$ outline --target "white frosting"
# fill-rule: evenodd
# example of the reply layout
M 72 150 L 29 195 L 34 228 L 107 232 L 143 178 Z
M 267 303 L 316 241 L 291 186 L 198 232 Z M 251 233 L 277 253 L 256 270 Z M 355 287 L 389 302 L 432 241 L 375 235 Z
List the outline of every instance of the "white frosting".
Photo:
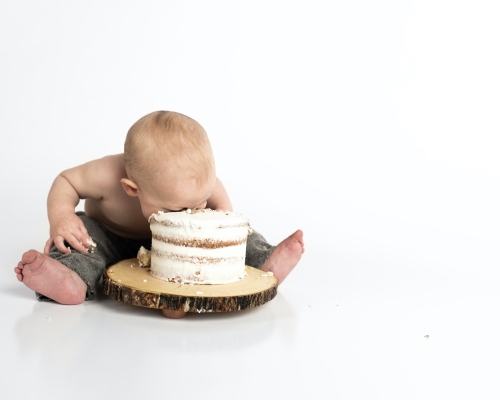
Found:
M 165 213 L 158 213 L 152 214 L 149 218 L 149 223 L 156 221 L 160 222 L 167 221 L 176 226 L 190 228 L 194 229 L 200 227 L 204 228 L 215 227 L 221 228 L 225 227 L 245 224 L 249 227 L 249 220 L 241 214 L 228 211 L 225 212 L 215 211 L 208 209 L 203 210 L 198 210 L 189 213 L 185 211 Z
M 180 240 L 195 239 L 221 241 L 223 242 L 230 241 L 245 241 L 249 233 L 247 227 L 229 227 L 218 229 L 219 228 L 210 227 L 200 228 L 202 227 L 192 228 L 191 226 L 181 227 L 169 227 L 158 224 L 151 224 L 151 230 L 154 235 L 165 237 L 171 240 Z
M 137 258 L 138 256 L 138 258 L 142 255 L 150 255 L 150 251 L 145 248 L 146 247 L 141 246 L 138 252 Z
M 224 284 L 236 281 L 244 277 L 245 269 L 246 240 L 248 233 L 249 221 L 243 215 L 231 212 L 217 212 L 207 209 L 202 210 L 152 214 L 149 219 L 153 236 L 152 245 L 150 274 L 158 278 L 185 283 L 210 284 Z
M 212 263 L 204 265 L 172 259 L 166 259 L 153 255 L 151 259 L 151 267 L 150 272 L 154 277 L 165 280 L 171 280 L 183 283 L 210 284 L 225 284 L 237 281 L 244 277 L 245 268 L 244 257 L 238 262 L 230 262 L 233 260 L 223 260 L 215 264 Z M 192 277 L 195 277 L 200 280 L 193 280 Z
M 152 248 L 163 252 L 173 253 L 185 257 L 203 257 L 216 258 L 225 257 L 223 258 L 232 257 L 238 257 L 242 254 L 245 255 L 246 249 L 246 242 L 240 245 L 224 247 L 214 249 L 206 248 L 193 247 L 179 246 L 153 239 L 152 244 Z
M 92 239 L 93 238 L 89 238 L 88 240 L 87 238 L 87 242 L 90 246 L 89 245 L 89 250 L 87 250 L 91 253 L 93 253 L 97 245 Z
M 137 256 L 139 263 L 140 266 L 143 267 L 148 267 L 150 266 L 150 262 L 151 256 L 150 251 L 145 248 L 142 245 L 138 252 Z

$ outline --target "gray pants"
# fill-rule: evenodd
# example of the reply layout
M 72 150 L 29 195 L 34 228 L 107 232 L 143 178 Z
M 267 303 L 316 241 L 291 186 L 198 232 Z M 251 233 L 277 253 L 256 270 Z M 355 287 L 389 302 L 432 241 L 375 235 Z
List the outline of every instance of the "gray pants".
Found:
M 136 257 L 141 245 L 150 250 L 151 246 L 151 239 L 146 241 L 139 241 L 122 238 L 114 234 L 104 227 L 101 223 L 94 219 L 86 216 L 84 212 L 75 212 L 81 218 L 89 234 L 97 246 L 93 253 L 81 253 L 71 247 L 71 254 L 64 254 L 59 251 L 55 245 L 52 247 L 48 256 L 60 262 L 78 274 L 87 286 L 86 300 L 91 300 L 95 297 L 99 281 L 105 269 L 114 264 L 122 260 Z M 275 247 L 267 243 L 263 236 L 253 230 L 253 234 L 248 236 L 247 242 L 245 264 L 259 269 L 264 263 Z M 39 301 L 51 301 L 51 299 L 39 293 L 35 293 Z M 65 241 L 65 246 L 69 246 Z

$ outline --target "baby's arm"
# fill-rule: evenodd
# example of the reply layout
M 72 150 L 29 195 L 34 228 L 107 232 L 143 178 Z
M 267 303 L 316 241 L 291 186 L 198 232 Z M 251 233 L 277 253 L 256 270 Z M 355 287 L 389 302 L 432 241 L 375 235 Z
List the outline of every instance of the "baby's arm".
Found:
M 228 195 L 221 181 L 217 177 L 215 186 L 209 199 L 206 207 L 216 210 L 233 211 L 232 205 Z
M 97 199 L 102 197 L 102 184 L 103 176 L 106 176 L 106 169 L 110 169 L 110 162 L 105 157 L 64 171 L 56 177 L 49 193 L 47 203 L 48 215 L 50 226 L 50 237 L 45 246 L 44 253 L 48 254 L 51 247 L 55 244 L 60 251 L 65 254 L 70 253 L 69 249 L 64 246 L 64 240 L 68 243 L 75 249 L 81 252 L 87 252 L 87 248 L 90 246 L 88 242 L 90 238 L 82 221 L 75 213 L 75 208 L 81 199 L 90 198 L 95 198 Z

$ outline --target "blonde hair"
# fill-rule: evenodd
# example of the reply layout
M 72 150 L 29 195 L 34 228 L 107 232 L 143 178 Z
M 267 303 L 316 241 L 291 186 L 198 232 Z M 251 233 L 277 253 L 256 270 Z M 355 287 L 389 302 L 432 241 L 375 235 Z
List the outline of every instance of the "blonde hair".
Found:
M 212 149 L 206 132 L 198 122 L 182 114 L 169 111 L 155 111 L 141 118 L 131 126 L 127 134 L 124 147 L 125 165 L 127 173 L 132 180 L 150 181 L 158 177 L 167 170 L 169 175 L 174 174 L 180 175 L 184 178 L 195 178 L 199 188 L 209 180 L 211 172 L 215 170 L 215 166 Z

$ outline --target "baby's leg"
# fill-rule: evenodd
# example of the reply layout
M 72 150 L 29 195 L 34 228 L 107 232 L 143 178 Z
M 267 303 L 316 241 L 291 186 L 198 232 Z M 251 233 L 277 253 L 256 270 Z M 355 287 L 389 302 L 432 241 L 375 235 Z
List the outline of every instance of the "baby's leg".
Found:
M 87 286 L 83 280 L 73 271 L 58 261 L 34 250 L 31 250 L 23 254 L 22 259 L 15 270 L 19 281 L 23 282 L 26 286 L 35 291 L 38 298 L 42 297 L 46 300 L 52 299 L 62 304 L 81 304 L 85 299 Z
M 80 253 L 72 248 L 70 254 L 63 254 L 53 245 L 47 258 L 52 262 L 59 263 L 78 277 L 84 284 L 85 289 L 80 303 L 86 300 L 91 300 L 95 297 L 99 280 L 106 266 L 106 258 L 97 252 L 97 247 L 94 253 Z M 48 286 L 36 290 L 36 295 L 39 301 L 48 301 L 52 300 L 62 302 L 46 293 Z M 60 284 L 59 291 L 63 293 L 70 288 Z M 86 227 L 89 234 L 96 243 L 102 247 L 102 243 L 97 242 L 90 230 Z
M 107 266 L 123 259 L 123 250 L 128 247 L 121 243 L 122 239 L 108 231 L 97 221 L 86 216 L 81 212 L 76 213 L 82 220 L 89 234 L 97 245 L 93 253 L 80 253 L 72 248 L 69 254 L 62 254 L 54 245 L 48 256 L 32 250 L 23 255 L 23 259 L 15 270 L 18 275 L 18 279 L 36 292 L 37 298 L 41 301 L 48 301 L 53 300 L 65 304 L 78 304 L 86 300 L 90 300 L 94 298 L 97 290 L 97 286 L 103 272 Z
M 266 272 L 271 271 L 278 279 L 280 285 L 299 261 L 304 251 L 303 234 L 301 230 L 295 232 L 276 246 L 269 245 L 263 236 L 254 230 L 252 234 L 247 237 L 247 249 L 245 263 L 250 266 L 261 269 Z
M 247 236 L 246 255 L 245 260 L 245 264 L 255 268 L 261 268 L 276 247 L 268 243 L 264 237 L 257 231 L 253 230 L 252 234 Z

